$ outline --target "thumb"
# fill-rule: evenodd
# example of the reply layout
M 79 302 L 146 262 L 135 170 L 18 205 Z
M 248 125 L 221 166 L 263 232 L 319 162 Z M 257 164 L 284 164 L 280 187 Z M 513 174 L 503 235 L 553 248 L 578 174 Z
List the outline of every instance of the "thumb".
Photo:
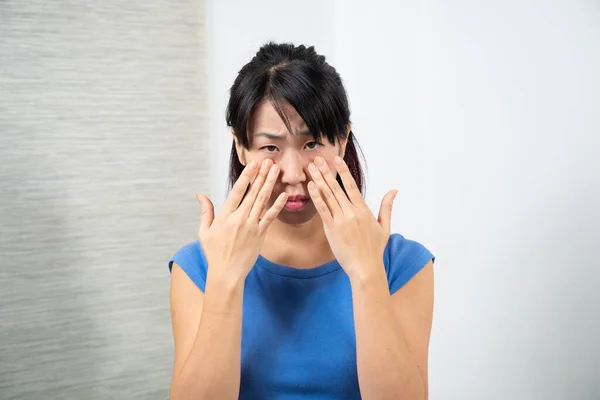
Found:
M 201 214 L 200 229 L 201 231 L 207 229 L 211 226 L 214 219 L 214 207 L 212 203 L 209 198 L 203 195 L 198 194 L 196 197 L 201 207 Z
M 378 222 L 388 236 L 390 234 L 391 224 L 391 218 L 393 202 L 397 194 L 397 189 L 387 193 L 382 200 L 378 218 Z

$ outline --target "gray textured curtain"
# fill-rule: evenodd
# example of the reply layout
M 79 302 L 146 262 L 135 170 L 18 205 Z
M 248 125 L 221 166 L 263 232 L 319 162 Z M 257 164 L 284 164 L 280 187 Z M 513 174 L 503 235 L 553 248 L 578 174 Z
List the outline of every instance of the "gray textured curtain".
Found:
M 178 246 L 195 237 L 199 212 L 193 194 L 208 190 L 208 146 L 203 9 L 201 0 L 108 0 L 0 1 L 0 399 L 167 399 L 172 365 L 172 343 L 168 299 L 169 279 L 167 261 Z

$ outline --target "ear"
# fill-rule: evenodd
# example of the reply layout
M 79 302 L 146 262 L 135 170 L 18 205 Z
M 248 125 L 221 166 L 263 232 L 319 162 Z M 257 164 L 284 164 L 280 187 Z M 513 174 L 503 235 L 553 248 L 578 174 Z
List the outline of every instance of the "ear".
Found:
M 346 138 L 339 141 L 340 147 L 339 152 L 339 156 L 343 159 L 344 159 L 346 147 L 351 129 L 351 124 L 348 124 L 347 130 L 347 134 Z
M 231 129 L 231 131 L 233 138 L 236 151 L 238 158 L 238 159 L 243 166 L 246 166 L 246 163 L 244 151 L 243 147 L 239 142 L 237 138 L 233 129 Z

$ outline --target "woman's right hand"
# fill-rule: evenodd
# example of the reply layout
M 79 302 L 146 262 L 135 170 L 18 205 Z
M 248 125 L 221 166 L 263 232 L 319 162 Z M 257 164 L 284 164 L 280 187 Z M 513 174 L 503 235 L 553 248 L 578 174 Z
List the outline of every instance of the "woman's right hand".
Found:
M 199 239 L 209 267 L 208 277 L 222 281 L 237 282 L 245 280 L 247 275 L 254 265 L 259 255 L 267 229 L 285 205 L 288 196 L 282 192 L 271 207 L 262 215 L 269 200 L 279 172 L 279 167 L 273 164 L 272 160 L 267 159 L 262 162 L 257 176 L 258 165 L 255 161 L 245 167 L 219 212 L 214 216 L 214 206 L 208 197 L 201 195 L 196 196 L 202 208 L 199 232 Z M 248 194 L 244 197 L 249 184 L 251 184 Z

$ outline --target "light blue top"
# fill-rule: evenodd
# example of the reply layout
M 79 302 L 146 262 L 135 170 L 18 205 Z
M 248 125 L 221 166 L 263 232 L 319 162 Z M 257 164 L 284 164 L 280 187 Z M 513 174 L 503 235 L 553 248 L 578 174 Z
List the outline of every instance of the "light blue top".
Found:
M 355 334 L 350 281 L 338 262 L 333 261 L 311 269 L 299 269 L 277 264 L 260 256 L 246 279 L 243 302 L 242 337 L 242 359 L 240 400 L 265 400 L 269 399 L 286 400 L 308 399 L 315 400 L 347 400 L 360 399 L 357 372 Z M 391 295 L 402 287 L 434 257 L 425 247 L 398 234 L 391 234 L 384 253 L 384 263 Z M 169 269 L 175 261 L 204 293 L 207 271 L 207 265 L 199 242 L 195 241 L 184 246 L 172 257 Z

